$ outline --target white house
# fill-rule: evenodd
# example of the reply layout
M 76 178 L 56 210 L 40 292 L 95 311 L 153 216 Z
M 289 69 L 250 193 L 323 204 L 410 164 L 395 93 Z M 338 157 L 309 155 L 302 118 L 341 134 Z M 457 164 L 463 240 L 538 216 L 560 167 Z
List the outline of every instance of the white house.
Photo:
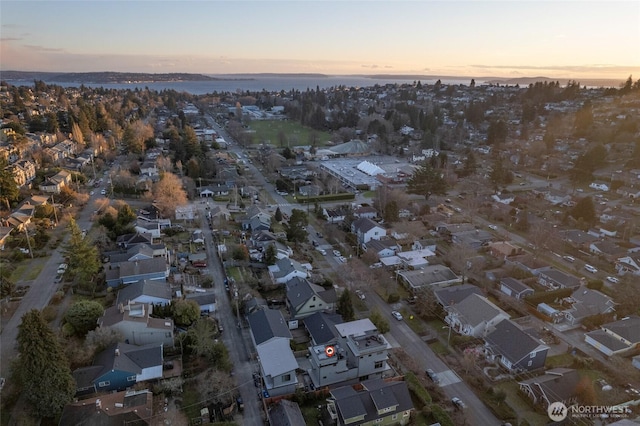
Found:
M 371 240 L 378 240 L 385 236 L 386 236 L 386 229 L 380 226 L 375 222 L 370 219 L 366 218 L 361 218 L 354 221 L 351 226 L 351 231 L 356 234 L 359 243 L 362 244 L 369 242 Z

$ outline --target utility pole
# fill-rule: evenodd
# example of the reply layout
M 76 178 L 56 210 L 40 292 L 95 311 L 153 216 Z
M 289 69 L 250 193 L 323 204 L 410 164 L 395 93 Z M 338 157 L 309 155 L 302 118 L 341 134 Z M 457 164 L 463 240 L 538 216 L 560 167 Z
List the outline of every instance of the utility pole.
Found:
M 31 258 L 33 259 L 34 258 L 33 251 L 31 246 L 29 237 L 26 225 L 25 225 L 24 229 L 26 237 L 29 250 Z
M 54 199 L 53 200 L 53 195 L 52 193 L 51 198 L 52 203 L 54 214 L 54 215 L 56 226 L 58 225 L 58 221 L 56 209 Z

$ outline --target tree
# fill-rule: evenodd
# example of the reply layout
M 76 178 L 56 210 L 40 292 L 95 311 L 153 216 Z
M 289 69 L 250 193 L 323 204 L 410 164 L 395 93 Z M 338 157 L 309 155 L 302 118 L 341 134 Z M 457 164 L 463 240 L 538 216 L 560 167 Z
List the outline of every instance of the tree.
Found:
M 80 230 L 73 218 L 71 218 L 68 224 L 71 235 L 68 242 L 63 246 L 63 255 L 68 258 L 68 265 L 67 274 L 74 278 L 76 284 L 83 288 L 94 291 L 96 286 L 95 278 L 100 268 L 100 263 L 98 249 Z
M 277 259 L 276 254 L 276 248 L 274 244 L 270 244 L 266 249 L 264 253 L 264 261 L 267 265 L 271 265 L 275 264 Z
M 494 160 L 493 169 L 490 173 L 490 180 L 493 185 L 496 191 L 501 185 L 505 185 L 509 184 L 513 182 L 513 173 L 504 166 L 502 158 L 500 156 Z
M 124 340 L 123 336 L 121 332 L 110 327 L 99 327 L 88 332 L 85 338 L 85 345 L 92 348 L 96 352 L 100 352 L 102 351 L 111 345 Z
M 345 322 L 352 321 L 355 319 L 355 314 L 354 309 L 351 298 L 351 292 L 347 289 L 345 289 L 340 296 L 337 302 L 336 312 L 340 314 Z
M 390 331 L 390 326 L 388 320 L 379 312 L 377 308 L 374 308 L 371 313 L 369 317 L 371 321 L 376 327 L 378 331 L 383 334 Z
M 418 194 L 424 196 L 427 201 L 432 194 L 441 195 L 446 195 L 447 185 L 442 173 L 430 165 L 426 161 L 422 165 L 415 170 L 413 176 L 407 181 L 407 192 L 413 194 Z
M 386 204 L 386 205 L 384 209 L 384 217 L 383 217 L 386 222 L 394 222 L 398 221 L 399 217 L 399 210 L 397 202 L 393 200 Z
M 123 136 L 123 142 L 127 148 L 128 152 L 138 154 L 145 152 L 145 141 L 154 137 L 153 129 L 150 125 L 145 123 L 141 120 L 136 120 L 125 128 Z
M 60 414 L 65 405 L 72 401 L 75 391 L 75 383 L 63 350 L 58 340 L 38 310 L 31 310 L 22 317 L 22 322 L 18 328 L 17 344 L 20 355 L 17 359 L 16 369 L 14 373 L 18 375 L 23 390 L 22 394 L 31 406 L 33 414 L 39 417 L 55 417 Z
M 278 208 L 277 206 L 274 217 L 277 222 L 281 222 L 283 218 L 282 213 L 279 206 Z
M 508 131 L 506 123 L 502 120 L 497 120 L 491 122 L 487 131 L 487 144 L 492 145 L 498 145 L 503 144 L 506 140 L 507 135 Z
M 196 301 L 189 299 L 180 299 L 172 303 L 173 318 L 176 325 L 188 326 L 198 319 L 200 315 L 200 308 Z
M 308 223 L 308 219 L 306 214 L 303 210 L 297 209 L 293 209 L 288 223 L 284 225 L 288 240 L 292 242 L 298 243 L 302 242 L 306 240 L 308 235 L 307 231 L 304 229 Z
M 591 197 L 584 197 L 578 201 L 574 207 L 569 211 L 569 215 L 577 220 L 581 220 L 590 225 L 594 224 L 596 220 L 596 216 L 595 207 L 593 201 Z
M 97 327 L 97 320 L 104 314 L 104 308 L 99 302 L 90 300 L 80 300 L 72 305 L 67 311 L 64 317 L 66 322 L 72 326 L 76 335 L 85 336 L 90 331 Z
M 156 205 L 164 217 L 174 217 L 176 207 L 187 204 L 187 197 L 186 192 L 183 188 L 182 181 L 175 174 L 167 172 L 163 174 L 160 180 L 154 184 L 152 191 L 153 196 Z
M 19 189 L 11 171 L 7 167 L 7 160 L 0 158 L 0 202 L 2 203 L 1 208 L 6 207 L 9 211 L 11 208 L 11 204 L 19 200 Z

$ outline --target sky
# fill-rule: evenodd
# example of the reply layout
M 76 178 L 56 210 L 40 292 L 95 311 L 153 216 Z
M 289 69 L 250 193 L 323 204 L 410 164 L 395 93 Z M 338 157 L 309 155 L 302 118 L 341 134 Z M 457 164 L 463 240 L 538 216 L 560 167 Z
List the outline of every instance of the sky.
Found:
M 413 0 L 343 1 L 270 0 L 254 1 L 164 1 L 160 0 L 98 1 L 88 0 L 60 1 L 0 0 L 0 70 L 71 72 L 109 71 L 162 73 L 181 72 L 212 74 L 245 73 L 317 73 L 337 75 L 384 74 L 407 74 L 482 77 L 614 78 L 624 80 L 630 75 L 640 78 L 640 1 L 560 1 L 556 0 L 444 1 Z

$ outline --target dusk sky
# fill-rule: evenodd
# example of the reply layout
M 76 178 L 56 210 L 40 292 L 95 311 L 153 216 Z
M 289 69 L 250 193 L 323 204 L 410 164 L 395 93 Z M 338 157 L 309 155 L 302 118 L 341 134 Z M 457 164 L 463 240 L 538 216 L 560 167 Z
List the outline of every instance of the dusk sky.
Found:
M 372 74 L 422 74 L 464 76 L 591 78 L 614 78 L 624 80 L 630 75 L 640 78 L 640 1 L 474 1 L 470 2 L 456 1 L 182 1 L 1 1 L 0 6 L 1 35 L 0 70 L 80 72 L 88 71 L 189 72 L 210 74 L 271 72 L 276 73 Z

